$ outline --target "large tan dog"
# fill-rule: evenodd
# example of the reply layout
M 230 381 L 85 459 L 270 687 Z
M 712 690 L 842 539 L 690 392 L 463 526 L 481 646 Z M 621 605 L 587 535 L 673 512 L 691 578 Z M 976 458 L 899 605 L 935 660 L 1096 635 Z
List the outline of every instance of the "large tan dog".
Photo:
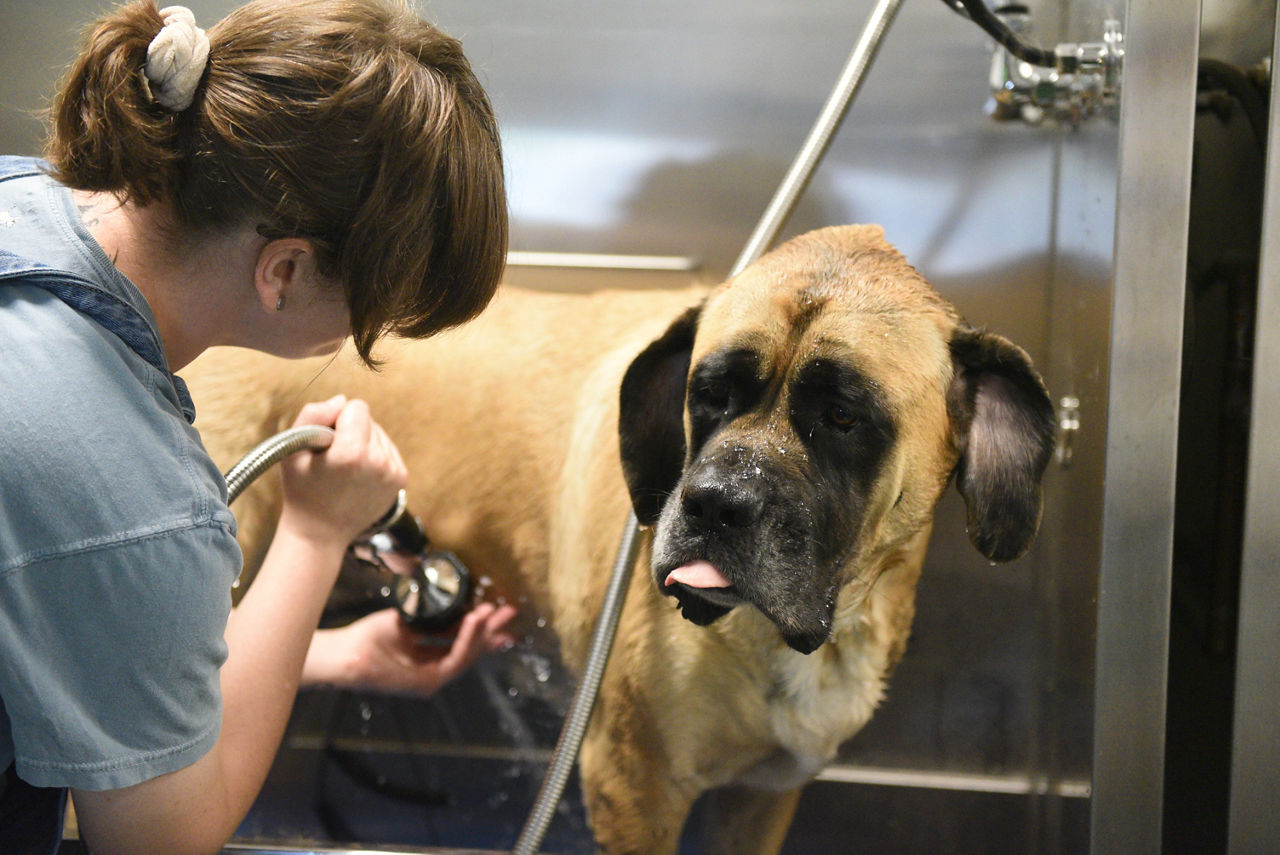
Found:
M 969 538 L 992 561 L 1015 559 L 1034 536 L 1040 515 L 1040 479 L 1051 448 L 1052 412 L 1046 392 L 1024 353 L 1005 339 L 969 328 L 871 225 L 823 229 L 792 240 L 712 292 L 603 292 L 581 297 L 512 291 L 501 295 L 478 321 L 429 341 L 389 343 L 380 353 L 386 368 L 372 375 L 351 359 L 287 363 L 241 351 L 215 353 L 185 372 L 199 409 L 198 424 L 214 457 L 228 466 L 258 440 L 288 426 L 303 402 L 340 392 L 365 398 L 401 449 L 411 472 L 410 504 L 433 540 L 550 618 L 570 667 L 581 667 L 625 520 L 632 507 L 646 528 L 640 571 L 634 578 L 580 764 L 589 817 L 600 848 L 608 853 L 672 853 L 693 800 L 714 787 L 715 852 L 777 852 L 802 787 L 869 718 L 907 641 L 935 503 L 953 476 L 967 503 Z M 278 486 L 266 477 L 236 507 L 250 564 L 265 548 L 278 506 Z

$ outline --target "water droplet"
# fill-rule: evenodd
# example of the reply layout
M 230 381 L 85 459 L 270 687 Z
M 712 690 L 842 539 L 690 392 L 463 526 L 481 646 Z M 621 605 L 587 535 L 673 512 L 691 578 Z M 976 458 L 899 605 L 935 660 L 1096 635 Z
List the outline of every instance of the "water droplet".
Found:
M 372 710 L 368 703 L 362 702 L 360 705 L 359 712 L 361 719 L 366 722 L 370 721 L 373 715 Z
M 536 622 L 536 626 L 540 628 L 545 628 L 547 624 L 547 621 L 545 617 L 539 617 Z
M 551 673 L 551 667 L 549 662 L 545 658 L 534 656 L 530 656 L 528 663 L 535 680 L 540 683 L 545 683 L 549 680 Z

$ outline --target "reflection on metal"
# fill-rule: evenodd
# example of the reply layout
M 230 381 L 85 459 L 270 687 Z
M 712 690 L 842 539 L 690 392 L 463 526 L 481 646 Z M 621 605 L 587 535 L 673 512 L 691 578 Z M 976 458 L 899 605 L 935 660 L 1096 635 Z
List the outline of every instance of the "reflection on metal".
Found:
M 321 751 L 333 750 L 374 754 L 498 760 L 514 762 L 546 763 L 550 761 L 553 752 L 550 748 L 527 747 L 493 746 L 455 742 L 433 742 L 380 739 L 363 736 L 358 737 L 342 736 L 289 736 L 286 745 L 291 750 Z
M 1069 798 L 1089 798 L 1091 793 L 1090 782 L 1082 780 L 1053 780 L 1016 775 L 997 775 L 941 772 L 930 770 L 895 769 L 840 765 L 826 768 L 818 775 L 817 780 L 843 783 L 982 793 L 1020 795 L 1052 795 Z
M 700 263 L 695 259 L 686 257 L 580 253 L 512 251 L 507 254 L 507 266 L 551 268 L 616 270 L 627 271 L 652 271 L 691 272 L 698 269 Z
M 289 845 L 270 842 L 230 843 L 220 851 L 220 855 L 504 855 L 496 850 L 428 848 L 354 848 L 350 846 L 304 845 Z M 91 855 L 86 847 L 76 838 L 63 841 L 57 855 Z
M 1229 855 L 1240 855 L 1273 850 L 1280 837 L 1280 812 L 1277 799 L 1280 792 L 1280 741 L 1276 736 L 1280 721 L 1280 623 L 1275 618 L 1276 605 L 1280 600 L 1280 449 L 1274 441 L 1275 426 L 1280 419 L 1280 385 L 1276 381 L 1276 366 L 1280 366 L 1280 142 L 1280 87 L 1275 86 L 1273 76 L 1262 235 L 1254 361 L 1255 365 L 1241 578 L 1228 838 Z M 1277 20 L 1272 70 L 1280 66 L 1280 24 Z
M 1007 48 L 997 45 L 992 58 L 990 79 L 993 95 L 992 116 L 997 119 L 1020 118 L 1035 125 L 1047 118 L 1075 125 L 1094 115 L 1103 115 L 1114 119 L 1119 101 L 1121 74 L 1124 52 L 1123 35 L 1118 20 L 1106 20 L 1103 25 L 1102 41 L 1087 43 L 1061 43 L 1054 48 L 1055 64 L 1053 68 L 1037 66 L 1013 56 Z M 1028 18 L 1025 10 L 1002 15 L 1013 30 L 1017 31 L 1027 28 Z
M 1126 25 L 1128 42 L 1120 130 L 1120 162 L 1111 347 L 1111 366 L 1095 678 L 1092 825 L 1092 851 L 1097 855 L 1161 851 L 1161 838 L 1175 466 L 1192 148 L 1200 11 L 1200 0 L 1130 0 Z
M 273 844 L 262 846 L 254 844 L 232 844 L 223 849 L 221 855 L 459 855 L 504 855 L 494 850 L 432 848 L 426 849 L 394 848 L 359 849 L 346 847 L 309 846 L 284 846 Z
M 1058 439 L 1055 451 L 1055 460 L 1063 467 L 1070 466 L 1074 455 L 1074 442 L 1080 428 L 1080 421 L 1079 414 L 1080 402 L 1077 397 L 1068 395 L 1061 398 L 1057 415 L 1058 425 Z
M 1000 775 L 846 764 L 834 764 L 822 769 L 816 780 L 827 782 L 1014 795 L 1053 795 L 1069 798 L 1089 798 L 1091 790 L 1088 780 L 1073 779 L 1055 780 L 1016 774 Z M 412 742 L 364 737 L 291 736 L 286 743 L 290 750 L 322 751 L 331 750 L 402 756 L 445 757 L 465 759 L 506 761 L 516 763 L 549 763 L 554 751 L 546 748 L 517 748 L 441 742 Z

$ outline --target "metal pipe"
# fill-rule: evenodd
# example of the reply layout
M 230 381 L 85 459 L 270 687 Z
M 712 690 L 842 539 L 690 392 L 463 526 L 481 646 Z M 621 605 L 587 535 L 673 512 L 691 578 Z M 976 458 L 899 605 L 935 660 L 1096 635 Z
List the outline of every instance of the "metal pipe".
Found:
M 552 819 L 581 746 L 612 643 L 639 548 L 639 523 L 631 512 L 623 532 L 611 580 L 593 637 L 587 664 L 542 786 L 512 855 L 532 855 L 537 852 Z M 812 176 L 858 91 L 902 0 L 878 0 L 836 84 L 805 141 L 731 271 L 734 276 L 759 257 L 773 243 Z
M 879 0 L 872 12 L 834 87 L 801 148 L 731 270 L 731 276 L 740 272 L 770 247 L 790 215 L 829 146 L 880 47 L 885 33 L 899 10 L 902 0 Z

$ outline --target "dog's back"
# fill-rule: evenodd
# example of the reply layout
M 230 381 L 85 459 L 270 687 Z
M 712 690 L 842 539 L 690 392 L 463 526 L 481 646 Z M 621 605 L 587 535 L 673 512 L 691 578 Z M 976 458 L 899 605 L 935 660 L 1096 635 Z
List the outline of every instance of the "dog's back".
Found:
M 374 354 L 384 364 L 374 373 L 346 349 L 335 357 L 288 361 L 241 349 L 215 348 L 182 371 L 198 408 L 196 424 L 211 455 L 224 471 L 259 441 L 289 426 L 304 403 L 338 394 L 364 398 L 404 455 L 410 471 L 409 504 L 436 545 L 457 552 L 477 575 L 492 578 L 499 595 L 513 567 L 525 577 L 521 594 L 545 609 L 547 565 L 552 548 L 578 549 L 578 545 L 552 544 L 550 520 L 570 502 L 586 502 L 616 542 L 629 506 L 616 451 L 618 383 L 630 360 L 683 310 L 702 299 L 701 289 L 596 292 L 582 296 L 504 288 L 478 319 L 424 341 L 387 340 Z M 236 502 L 248 583 L 269 541 L 280 502 L 278 473 L 267 473 Z M 566 476 L 566 464 L 575 446 L 591 445 L 596 459 L 611 461 L 613 470 Z M 600 455 L 600 443 L 613 450 Z

